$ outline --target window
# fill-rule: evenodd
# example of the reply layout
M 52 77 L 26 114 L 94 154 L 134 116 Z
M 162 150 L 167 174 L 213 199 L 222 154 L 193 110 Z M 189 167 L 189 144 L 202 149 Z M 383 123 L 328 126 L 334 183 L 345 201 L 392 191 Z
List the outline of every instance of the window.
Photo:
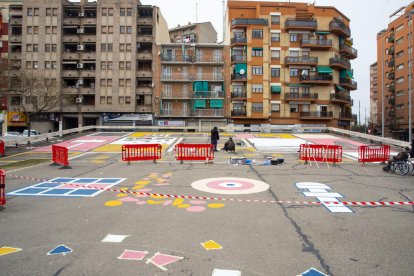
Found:
M 404 109 L 404 104 L 398 104 L 397 107 L 397 109 Z
M 102 8 L 101 12 L 102 16 L 107 16 L 107 8 Z
M 125 8 L 120 8 L 120 16 L 125 16 L 126 14 L 126 12 Z
M 280 68 L 271 68 L 271 77 L 274 78 L 279 78 L 280 76 Z
M 101 70 L 106 70 L 106 63 L 107 62 L 103 61 L 101 63 Z
M 31 44 L 27 44 L 26 48 L 26 52 L 32 52 L 33 50 L 33 45 Z
M 52 9 L 50 8 L 46 8 L 46 16 L 51 16 L 52 14 Z
M 27 16 L 33 16 L 33 9 L 32 8 L 28 8 L 27 11 Z
M 259 39 L 263 37 L 263 30 L 252 30 L 252 38 L 255 39 Z
M 404 26 L 404 24 L 402 24 L 400 25 L 395 28 L 395 32 L 397 32 L 401 30 Z
M 107 99 L 107 104 L 112 104 L 112 96 L 108 96 Z
M 38 44 L 33 44 L 33 52 L 38 52 Z
M 280 104 L 276 103 L 271 103 L 271 111 L 274 112 L 280 112 Z
M 252 48 L 252 57 L 262 57 L 263 55 L 263 49 L 261 48 Z
M 33 69 L 38 69 L 38 62 L 37 61 L 33 61 Z
M 397 38 L 396 43 L 397 45 L 403 42 L 404 41 L 404 37 L 402 37 L 398 39 Z
M 403 63 L 401 64 L 400 64 L 396 66 L 396 70 L 400 70 L 404 68 L 404 63 Z
M 108 34 L 113 34 L 113 26 L 108 26 Z
M 290 42 L 297 42 L 298 40 L 298 34 L 296 34 L 292 33 L 291 35 L 290 33 Z
M 271 36 L 271 41 L 274 42 L 279 42 L 280 40 L 280 33 L 273 33 L 272 31 Z
M 252 103 L 252 112 L 262 112 L 263 110 L 263 103 Z
M 45 64 L 45 69 L 51 69 L 51 62 L 50 61 L 46 61 Z
M 107 32 L 107 26 L 101 26 L 101 32 L 102 34 L 106 34 Z
M 39 8 L 34 8 L 34 16 L 39 16 Z
M 404 90 L 401 90 L 396 92 L 396 96 L 404 96 Z
M 100 99 L 100 103 L 101 105 L 105 104 L 105 102 L 106 98 L 103 96 L 101 96 Z
M 280 15 L 271 15 L 271 24 L 280 24 Z
M 126 28 L 126 32 L 129 34 L 132 34 L 132 26 L 127 26 Z
M 51 44 L 45 44 L 45 52 L 51 52 Z
M 126 45 L 126 50 L 127 52 L 131 52 L 131 45 L 132 44 L 128 43 Z
M 290 86 L 290 93 L 293 93 L 294 94 L 299 92 L 299 87 L 297 86 Z
M 263 85 L 261 84 L 252 84 L 252 92 L 255 93 L 263 93 Z
M 34 34 L 38 34 L 39 32 L 39 26 L 34 26 L 33 28 L 33 32 Z
M 119 96 L 118 101 L 120 105 L 123 104 L 124 104 L 124 97 L 120 97 Z
M 52 32 L 52 27 L 50 26 L 46 26 L 45 29 L 45 33 L 47 34 L 51 34 Z
M 52 10 L 52 14 L 53 16 L 57 16 L 57 11 L 58 9 L 57 8 L 53 8 Z
M 400 51 L 395 55 L 398 57 L 400 57 L 404 55 L 404 51 L 402 51 L 404 50 Z
M 303 104 L 301 110 L 303 112 L 309 112 L 310 110 L 310 105 L 308 104 Z
M 108 8 L 108 16 L 113 16 L 114 14 L 114 9 L 112 8 Z
M 112 86 L 112 79 L 107 79 L 107 86 L 110 87 Z
M 132 16 L 132 8 L 127 8 L 127 16 Z
M 126 27 L 124 26 L 120 26 L 120 32 L 121 34 L 125 34 L 126 30 Z
M 126 96 L 125 99 L 125 104 L 130 104 L 131 102 L 131 97 L 130 96 Z
M 252 66 L 252 74 L 255 75 L 262 75 L 263 73 L 263 67 L 261 66 Z
M 57 52 L 57 44 L 52 44 L 52 52 Z
M 51 63 L 52 65 L 52 69 L 57 69 L 57 62 L 56 61 L 52 61 Z
M 107 46 L 107 50 L 108 52 L 112 52 L 113 48 L 113 44 L 112 43 L 108 43 Z
M 107 69 L 110 70 L 112 69 L 112 61 L 107 61 Z
M 120 44 L 119 47 L 119 51 L 121 52 L 125 52 L 125 44 Z
M 125 62 L 124 61 L 120 61 L 119 64 L 119 68 L 120 70 L 124 70 L 125 68 Z
M 106 85 L 106 79 L 101 79 L 100 81 L 100 85 L 101 87 L 105 87 Z
M 131 79 L 126 79 L 125 82 L 126 87 L 131 87 Z
M 298 104 L 290 104 L 290 112 L 298 112 Z
M 125 82 L 125 80 L 123 79 L 119 79 L 119 86 L 122 87 L 124 86 Z
M 28 26 L 27 29 L 27 34 L 32 34 L 33 32 L 33 27 L 32 26 Z
M 290 77 L 298 77 L 299 73 L 298 75 L 299 72 L 298 71 L 300 70 L 296 69 L 290 69 Z
M 31 65 L 32 67 L 31 62 L 31 61 L 26 61 L 26 69 L 31 69 Z
M 400 77 L 402 78 L 398 78 L 396 81 L 396 83 L 400 83 L 404 82 L 404 77 Z
M 276 60 L 280 59 L 280 50 L 271 50 L 271 59 L 278 59 Z
M 131 61 L 127 61 L 126 64 L 126 70 L 131 70 Z
M 52 26 L 52 32 L 53 34 L 57 34 L 57 26 Z

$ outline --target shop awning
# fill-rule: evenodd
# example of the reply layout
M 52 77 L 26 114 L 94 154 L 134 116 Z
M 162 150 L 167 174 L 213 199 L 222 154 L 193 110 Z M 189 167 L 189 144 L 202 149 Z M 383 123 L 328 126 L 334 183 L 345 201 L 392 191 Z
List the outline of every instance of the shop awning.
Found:
M 252 50 L 255 51 L 259 51 L 263 50 L 263 48 L 255 47 L 253 47 Z
M 197 99 L 196 101 L 195 99 L 194 106 L 196 108 L 205 108 L 206 106 L 206 100 L 202 99 Z
M 281 92 L 281 86 L 276 85 L 272 85 L 271 88 L 271 93 L 276 94 L 280 94 Z
M 210 107 L 213 108 L 223 108 L 223 100 L 219 99 L 210 99 Z
M 316 31 L 315 34 L 326 35 L 330 33 L 329 31 Z
M 332 68 L 328 66 L 317 66 L 317 70 L 319 74 L 332 74 L 333 72 Z
M 346 89 L 339 85 L 336 85 L 336 88 L 340 91 L 345 91 L 343 92 L 348 91 Z

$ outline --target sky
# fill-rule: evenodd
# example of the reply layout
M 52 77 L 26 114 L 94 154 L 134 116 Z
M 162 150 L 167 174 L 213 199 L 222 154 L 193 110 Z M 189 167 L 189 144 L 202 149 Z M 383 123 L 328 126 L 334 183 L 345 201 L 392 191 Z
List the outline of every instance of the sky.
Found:
M 369 90 L 370 86 L 369 73 L 369 66 L 376 61 L 376 36 L 379 31 L 386 28 L 391 21 L 390 15 L 403 6 L 409 5 L 412 1 L 410 0 L 319 0 L 311 1 L 298 0 L 290 2 L 296 2 L 314 3 L 320 6 L 334 6 L 351 20 L 350 26 L 352 38 L 354 43 L 353 47 L 358 50 L 358 58 L 351 62 L 354 70 L 354 79 L 358 84 L 358 90 L 351 91 L 351 96 L 354 101 L 353 114 L 361 114 L 361 123 L 365 123 L 365 112 L 368 121 L 369 115 Z M 222 41 L 223 17 L 223 0 L 141 0 L 142 4 L 159 6 L 162 14 L 167 22 L 169 28 L 176 27 L 178 24 L 183 25 L 196 22 L 203 22 L 210 21 L 213 25 L 218 33 L 218 41 Z M 282 2 L 288 2 L 290 1 L 279 1 Z

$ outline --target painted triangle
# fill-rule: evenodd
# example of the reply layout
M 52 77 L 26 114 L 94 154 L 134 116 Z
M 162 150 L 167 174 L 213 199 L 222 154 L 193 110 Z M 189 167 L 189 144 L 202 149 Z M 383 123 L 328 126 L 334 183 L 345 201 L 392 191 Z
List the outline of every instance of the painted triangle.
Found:
M 19 251 L 23 249 L 19 248 L 7 247 L 0 247 L 0 256 L 1 256 L 14 253 Z
M 62 244 L 58 246 L 54 248 L 54 249 L 47 253 L 47 255 L 56 255 L 60 254 L 65 255 L 68 253 L 72 253 L 73 251 L 72 249 Z

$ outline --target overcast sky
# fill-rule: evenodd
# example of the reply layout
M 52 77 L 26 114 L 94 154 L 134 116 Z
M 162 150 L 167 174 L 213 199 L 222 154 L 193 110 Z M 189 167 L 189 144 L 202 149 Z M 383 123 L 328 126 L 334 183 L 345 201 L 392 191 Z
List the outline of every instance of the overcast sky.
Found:
M 376 61 L 376 34 L 381 30 L 387 27 L 390 20 L 389 16 L 402 6 L 406 6 L 410 4 L 411 0 L 320 0 L 310 1 L 298 0 L 293 2 L 317 3 L 315 5 L 330 6 L 334 6 L 348 17 L 351 21 L 351 30 L 354 46 L 358 51 L 358 58 L 352 61 L 352 66 L 354 70 L 354 77 L 358 84 L 358 90 L 350 92 L 354 102 L 353 113 L 358 114 L 358 103 L 361 102 L 361 119 L 363 124 L 365 117 L 365 108 L 368 118 L 369 114 L 369 66 Z M 184 25 L 190 22 L 201 22 L 211 21 L 218 33 L 218 40 L 222 41 L 223 17 L 223 0 L 179 0 L 175 1 L 167 0 L 141 0 L 143 4 L 153 5 L 160 7 L 162 13 L 168 24 L 169 28 L 175 27 L 179 24 Z

